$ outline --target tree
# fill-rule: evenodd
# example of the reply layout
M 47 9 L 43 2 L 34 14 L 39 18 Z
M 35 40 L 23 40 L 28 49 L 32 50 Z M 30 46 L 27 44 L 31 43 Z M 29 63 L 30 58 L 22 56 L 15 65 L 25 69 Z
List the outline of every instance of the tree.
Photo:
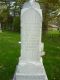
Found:
M 2 31 L 2 27 L 1 29 L 2 25 L 1 27 L 2 23 L 2 17 L 0 15 L 0 32 Z
M 14 31 L 19 32 L 20 30 L 20 20 L 19 16 L 15 16 L 17 17 L 14 17 L 13 21 L 13 25 Z
M 58 8 L 57 5 L 60 5 L 59 2 L 59 0 L 41 0 L 43 1 L 39 0 L 40 5 L 41 3 L 41 1 L 44 6 L 43 9 L 44 7 L 43 12 L 43 31 L 45 31 L 46 33 L 48 26 L 48 22 L 50 18 L 49 13 L 52 12 L 52 11 L 57 9 Z
M 1 27 L 6 28 L 7 28 L 8 21 L 7 23 L 8 19 L 8 14 L 9 14 L 7 9 L 3 9 L 1 13 L 1 16 L 2 20 L 1 21 L 3 26 Z

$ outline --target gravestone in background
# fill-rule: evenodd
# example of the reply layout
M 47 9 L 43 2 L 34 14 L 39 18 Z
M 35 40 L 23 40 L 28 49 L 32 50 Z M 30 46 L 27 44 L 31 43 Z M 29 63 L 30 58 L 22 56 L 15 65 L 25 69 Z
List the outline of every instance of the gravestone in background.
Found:
M 43 43 L 41 42 L 42 32 L 42 12 L 38 3 L 37 4 L 34 0 L 30 0 L 32 1 L 26 2 L 23 6 L 23 7 L 21 11 L 21 56 L 19 60 L 19 64 L 18 64 L 14 79 L 15 80 L 48 80 L 47 78 L 43 64 L 42 56 L 44 55 L 43 47 L 44 47 Z
M 0 34 L 2 31 L 1 26 L 1 22 L 0 25 Z

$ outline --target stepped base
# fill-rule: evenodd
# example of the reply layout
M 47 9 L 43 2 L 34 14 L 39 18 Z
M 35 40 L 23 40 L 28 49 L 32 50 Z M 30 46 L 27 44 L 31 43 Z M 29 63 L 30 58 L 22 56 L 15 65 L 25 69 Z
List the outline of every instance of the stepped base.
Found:
M 19 74 L 17 75 L 15 80 L 47 80 L 46 76 L 44 75 L 21 75 Z
M 48 80 L 46 75 L 44 67 L 42 61 L 38 62 L 21 62 L 21 60 L 17 68 L 16 72 L 14 76 L 14 79 L 12 80 Z

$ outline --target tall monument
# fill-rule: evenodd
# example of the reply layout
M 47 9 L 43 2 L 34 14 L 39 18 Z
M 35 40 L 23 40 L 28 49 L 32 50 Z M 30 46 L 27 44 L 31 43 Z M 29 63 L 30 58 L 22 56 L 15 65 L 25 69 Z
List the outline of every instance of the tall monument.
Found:
M 43 52 L 44 46 L 44 45 L 41 40 L 42 34 L 42 10 L 40 9 L 40 5 L 36 2 L 34 1 L 36 0 L 31 0 L 27 2 L 23 5 L 23 7 L 21 11 L 21 57 L 19 59 L 19 63 L 17 67 L 15 75 L 14 80 L 48 80 L 47 78 L 43 64 L 42 56 L 44 55 L 44 50 Z

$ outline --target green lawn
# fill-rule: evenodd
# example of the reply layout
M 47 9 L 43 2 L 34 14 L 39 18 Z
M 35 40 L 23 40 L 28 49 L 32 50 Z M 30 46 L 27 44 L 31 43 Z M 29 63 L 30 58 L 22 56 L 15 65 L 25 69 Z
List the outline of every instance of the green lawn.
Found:
M 52 32 L 48 33 L 44 38 L 43 36 L 43 40 L 45 44 L 44 48 L 45 46 L 45 50 L 46 54 L 43 58 L 44 58 L 44 65 L 49 79 L 47 80 L 60 80 L 60 34 L 56 32 L 56 33 L 53 32 L 51 33 Z
M 19 48 L 20 50 L 18 42 L 19 40 L 19 34 L 18 33 L 8 32 L 2 32 L 4 33 L 0 33 L 0 80 L 11 80 L 12 77 L 15 70 L 15 67 L 18 61 L 19 53 L 20 52 Z
M 20 39 L 19 36 L 20 36 L 19 33 L 7 32 L 2 32 L 4 33 L 0 33 L 0 80 L 12 80 L 13 75 L 17 64 L 18 63 L 18 59 L 20 55 L 19 52 L 20 54 L 20 49 L 19 51 L 20 47 L 20 45 L 18 43 Z M 51 33 L 53 34 L 50 33 L 48 34 L 47 35 L 43 37 L 43 40 L 45 44 L 45 49 L 46 55 L 43 57 L 44 63 L 45 68 L 48 76 L 49 80 L 60 80 L 60 38 L 59 34 Z

